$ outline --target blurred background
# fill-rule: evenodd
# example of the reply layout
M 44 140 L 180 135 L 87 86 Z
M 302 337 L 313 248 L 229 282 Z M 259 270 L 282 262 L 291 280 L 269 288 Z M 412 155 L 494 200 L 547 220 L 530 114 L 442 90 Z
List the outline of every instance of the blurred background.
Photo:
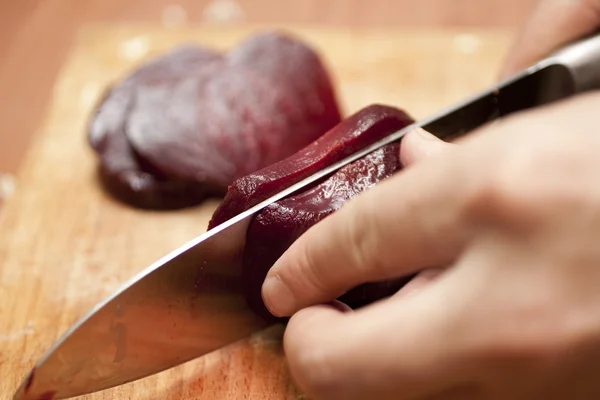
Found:
M 280 0 L 145 0 L 0 0 L 0 156 L 0 200 L 15 190 L 15 177 L 22 159 L 45 115 L 51 101 L 54 84 L 79 31 L 90 24 L 111 24 L 115 26 L 126 26 L 146 24 L 168 28 L 185 26 L 263 24 L 277 26 L 293 24 L 342 28 L 350 30 L 400 28 L 404 29 L 455 28 L 473 29 L 490 28 L 517 30 L 525 20 L 536 0 Z

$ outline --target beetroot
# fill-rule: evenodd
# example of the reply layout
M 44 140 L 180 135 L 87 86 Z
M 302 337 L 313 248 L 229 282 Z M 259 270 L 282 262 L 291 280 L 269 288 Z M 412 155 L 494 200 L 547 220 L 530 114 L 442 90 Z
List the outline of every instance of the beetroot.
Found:
M 348 117 L 324 135 L 315 141 L 284 160 L 236 180 L 229 188 L 224 200 L 215 212 L 209 224 L 210 229 L 259 203 L 274 194 L 298 182 L 316 172 L 352 154 L 358 150 L 384 137 L 388 134 L 410 124 L 414 121 L 404 112 L 394 108 L 381 105 L 371 105 Z
M 90 123 L 89 132 L 90 144 L 100 157 L 100 174 L 105 187 L 115 196 L 123 201 L 142 208 L 178 208 L 194 204 L 200 201 L 213 191 L 218 192 L 218 190 L 180 180 L 167 179 L 145 162 L 137 155 L 126 137 L 126 124 L 137 93 L 143 93 L 165 87 L 191 69 L 198 68 L 219 58 L 218 54 L 194 47 L 186 46 L 177 49 L 143 66 L 123 81 L 106 92 Z
M 227 188 L 234 180 L 287 157 L 316 139 L 338 123 L 341 117 L 331 82 L 323 64 L 313 50 L 293 38 L 273 33 L 264 33 L 252 37 L 228 53 L 224 54 L 190 45 L 171 52 L 143 66 L 109 91 L 102 100 L 90 124 L 90 143 L 100 157 L 102 175 L 107 188 L 120 199 L 138 207 L 161 209 L 173 209 L 197 204 L 209 196 L 225 194 Z
M 263 315 L 268 316 L 260 295 L 261 285 L 268 270 L 296 239 L 312 226 L 338 209 L 354 196 L 393 174 L 401 168 L 399 157 L 399 143 L 392 143 L 342 168 L 326 179 L 302 191 L 268 206 L 259 212 L 251 222 L 247 232 L 243 271 L 247 298 L 253 309 Z M 399 109 L 373 104 L 346 119 L 312 144 L 286 159 L 235 181 L 209 225 L 213 227 L 320 169 L 336 162 L 366 145 L 370 144 L 412 123 L 412 119 Z M 362 285 L 339 298 L 352 307 L 358 307 L 390 295 L 399 289 L 409 278 Z

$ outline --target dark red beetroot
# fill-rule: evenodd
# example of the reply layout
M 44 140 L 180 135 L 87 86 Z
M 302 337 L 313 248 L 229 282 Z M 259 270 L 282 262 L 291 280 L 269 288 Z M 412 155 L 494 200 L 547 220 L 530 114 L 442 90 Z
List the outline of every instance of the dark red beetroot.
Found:
M 127 139 L 125 130 L 126 123 L 138 92 L 157 90 L 170 84 L 191 69 L 196 69 L 221 57 L 216 53 L 190 46 L 186 46 L 177 49 L 143 66 L 121 82 L 106 92 L 90 123 L 88 140 L 100 157 L 100 170 L 102 181 L 110 192 L 121 200 L 142 208 L 176 208 L 194 204 L 204 198 L 210 190 L 202 186 L 179 180 L 167 179 L 140 159 Z
M 146 208 L 179 208 L 199 203 L 207 196 L 224 194 L 228 185 L 236 179 L 284 158 L 313 141 L 339 122 L 341 118 L 328 74 L 315 52 L 305 45 L 289 37 L 272 33 L 255 35 L 225 55 L 191 46 L 170 53 L 144 66 L 107 93 L 91 123 L 90 142 L 100 156 L 104 181 L 114 194 L 131 204 Z
M 400 147 L 396 144 L 391 144 L 341 169 L 335 174 L 320 184 L 299 194 L 269 205 L 256 216 L 249 227 L 244 257 L 244 280 L 247 291 L 247 298 L 253 309 L 262 314 L 268 315 L 261 298 L 260 289 L 266 273 L 279 257 L 309 228 L 338 209 L 359 193 L 371 187 L 381 180 L 388 177 L 401 168 L 398 156 Z M 377 283 L 363 285 L 345 294 L 339 299 L 354 308 L 390 295 L 399 289 L 405 280 Z
M 298 182 L 323 168 L 343 159 L 366 146 L 375 142 L 390 133 L 411 124 L 413 120 L 403 111 L 391 107 L 380 105 L 372 105 L 361 110 L 345 119 L 324 135 L 286 159 L 238 179 L 230 186 L 224 200 L 216 210 L 209 224 L 210 229 L 259 203 L 277 192 Z
M 255 216 L 248 229 L 244 257 L 244 280 L 250 305 L 259 313 L 268 316 L 260 295 L 260 289 L 265 276 L 271 266 L 297 238 L 312 226 L 338 209 L 354 196 L 388 177 L 401 168 L 398 144 L 390 144 L 371 154 L 346 166 L 325 180 L 299 193 L 268 206 Z M 318 170 L 339 160 L 360 148 L 412 123 L 412 119 L 402 111 L 390 107 L 375 105 L 362 110 L 345 120 L 314 143 L 285 160 L 236 181 L 228 193 L 223 203 L 213 217 L 212 227 Z M 390 295 L 399 289 L 409 278 L 362 285 L 339 298 L 352 307 L 358 307 Z

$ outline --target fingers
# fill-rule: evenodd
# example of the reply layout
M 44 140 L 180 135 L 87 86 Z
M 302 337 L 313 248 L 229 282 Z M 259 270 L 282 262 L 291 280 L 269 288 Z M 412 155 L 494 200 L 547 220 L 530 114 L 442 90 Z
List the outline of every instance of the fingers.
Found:
M 460 218 L 464 200 L 468 196 L 472 180 L 465 179 L 467 172 L 462 165 L 441 154 L 431 162 L 420 163 L 362 193 L 339 210 L 312 227 L 294 243 L 269 272 L 263 286 L 263 300 L 272 313 L 279 316 L 288 316 L 302 308 L 332 300 L 361 283 L 401 277 L 426 268 L 448 265 L 458 254 L 471 228 Z
M 444 286 L 432 284 L 423 291 L 410 297 L 386 300 L 351 313 L 343 313 L 330 306 L 316 306 L 307 308 L 294 315 L 289 321 L 284 338 L 284 346 L 291 372 L 297 384 L 313 399 L 383 399 L 387 398 L 402 399 L 425 398 L 430 394 L 438 392 L 451 384 L 452 375 L 443 370 L 448 363 L 444 360 L 451 355 L 451 348 L 445 341 L 447 328 L 448 300 Z
M 534 11 L 510 53 L 501 72 L 501 78 L 505 78 L 532 64 L 568 42 L 591 33 L 600 27 L 600 2 L 596 0 L 540 0 Z
M 420 128 L 406 135 L 402 140 L 400 148 L 400 157 L 402 165 L 405 167 L 409 166 L 419 161 L 430 157 L 448 149 L 452 148 L 452 144 L 443 141 L 426 131 Z

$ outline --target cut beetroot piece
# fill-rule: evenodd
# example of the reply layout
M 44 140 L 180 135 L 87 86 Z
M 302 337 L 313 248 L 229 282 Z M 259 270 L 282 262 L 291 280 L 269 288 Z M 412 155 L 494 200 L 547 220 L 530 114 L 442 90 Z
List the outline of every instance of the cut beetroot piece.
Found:
M 399 157 L 399 145 L 395 143 L 386 146 L 342 168 L 326 179 L 294 195 L 267 206 L 254 217 L 247 231 L 243 271 L 246 296 L 251 307 L 264 317 L 271 317 L 263 304 L 260 292 L 265 275 L 274 263 L 296 239 L 312 226 L 338 209 L 356 195 L 388 177 L 401 168 Z M 411 124 L 413 120 L 404 112 L 391 107 L 375 105 L 366 108 L 349 117 L 312 144 L 282 161 L 235 181 L 210 223 L 211 227 L 217 225 L 309 175 L 340 160 L 361 148 Z M 353 307 L 358 307 L 390 295 L 398 290 L 409 278 L 362 285 L 350 291 L 339 299 Z
M 179 48 L 143 66 L 121 82 L 107 91 L 90 123 L 89 132 L 89 142 L 100 158 L 100 170 L 102 181 L 107 189 L 115 196 L 125 202 L 141 208 L 161 209 L 178 208 L 196 204 L 208 195 L 225 193 L 224 188 L 210 188 L 196 183 L 179 180 L 167 179 L 137 155 L 126 137 L 125 128 L 136 94 L 159 90 L 169 85 L 186 74 L 191 69 L 195 69 L 222 58 L 219 54 L 189 45 Z
M 332 85 L 326 70 L 315 52 L 302 43 L 289 37 L 273 33 L 255 35 L 225 55 L 189 47 L 186 51 L 196 56 L 186 58 L 175 51 L 143 68 L 113 89 L 104 100 L 91 125 L 90 134 L 92 146 L 100 153 L 105 179 L 112 191 L 130 203 L 151 208 L 177 208 L 198 203 L 208 196 L 224 194 L 233 180 L 285 158 L 319 137 L 341 120 Z
M 225 56 L 222 60 L 194 73 L 162 91 L 138 93 L 127 127 L 128 138 L 138 153 L 151 164 L 169 177 L 211 183 L 225 188 L 236 179 L 285 158 L 313 141 L 338 123 L 340 116 L 328 75 L 314 52 L 307 47 L 287 37 L 270 33 L 253 37 Z
M 357 112 L 344 120 L 317 140 L 291 156 L 279 162 L 236 180 L 228 190 L 224 200 L 213 215 L 209 225 L 210 229 L 259 203 L 278 192 L 298 182 L 316 172 L 339 161 L 366 146 L 373 143 L 389 134 L 406 126 L 413 122 L 410 116 L 398 109 L 382 105 L 372 105 Z
M 269 315 L 262 301 L 260 292 L 263 280 L 270 268 L 289 247 L 297 239 L 312 226 L 337 210 L 353 197 L 391 175 L 401 168 L 399 160 L 399 144 L 390 144 L 344 167 L 322 183 L 298 194 L 269 205 L 254 217 L 248 230 L 244 258 L 243 278 L 245 285 L 247 299 L 253 309 L 264 316 Z M 393 294 L 405 283 L 406 279 L 401 280 L 363 285 L 345 294 L 339 299 L 352 307 L 359 307 L 371 302 Z

